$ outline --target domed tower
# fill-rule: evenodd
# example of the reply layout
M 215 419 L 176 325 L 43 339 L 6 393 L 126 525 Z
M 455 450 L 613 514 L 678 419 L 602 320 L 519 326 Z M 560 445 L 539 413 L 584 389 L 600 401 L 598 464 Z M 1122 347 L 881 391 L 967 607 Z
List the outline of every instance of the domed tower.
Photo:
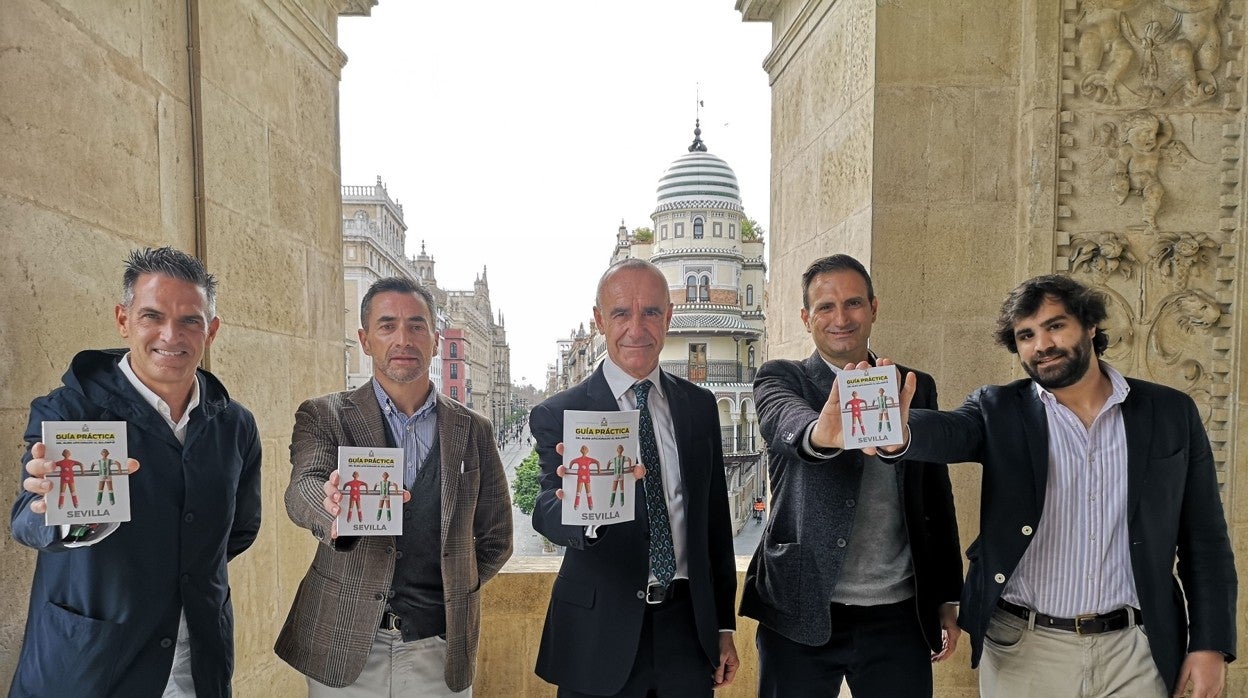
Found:
M 675 160 L 658 181 L 652 243 L 632 242 L 632 255 L 648 257 L 666 276 L 674 312 L 660 360 L 664 370 L 702 385 L 714 394 L 717 402 L 732 516 L 738 526 L 751 515 L 747 504 L 765 492 L 761 455 L 762 445 L 752 393 L 753 374 L 763 357 L 764 317 L 762 289 L 764 281 L 763 242 L 759 238 L 742 239 L 743 206 L 735 173 L 725 161 L 709 152 L 701 137 L 700 123 L 695 122 L 694 140 L 685 153 Z
M 736 175 L 725 161 L 709 152 L 701 137 L 700 123 L 695 122 L 694 140 L 685 153 L 675 160 L 658 181 L 656 207 L 652 215 L 654 238 L 649 258 L 667 276 L 674 314 L 662 358 L 665 369 L 699 383 L 750 384 L 762 347 L 763 320 L 761 297 L 763 279 L 762 242 L 741 240 L 741 225 L 744 215 Z

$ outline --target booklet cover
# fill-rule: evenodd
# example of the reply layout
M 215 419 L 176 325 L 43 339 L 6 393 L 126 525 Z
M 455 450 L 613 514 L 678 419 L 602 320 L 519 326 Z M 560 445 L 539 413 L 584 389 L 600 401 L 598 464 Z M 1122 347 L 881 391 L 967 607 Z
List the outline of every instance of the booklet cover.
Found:
M 903 426 L 900 421 L 899 382 L 896 367 L 889 365 L 857 370 L 842 370 L 837 373 L 844 441 L 846 449 L 898 445 L 904 442 Z
M 635 516 L 635 479 L 631 470 L 639 461 L 639 411 L 564 411 L 563 458 L 567 470 L 563 480 L 562 523 L 566 525 L 601 525 L 633 521 Z
M 400 492 L 403 480 L 404 451 L 400 448 L 340 447 L 338 453 L 339 490 L 342 494 L 337 522 L 339 535 L 352 536 L 402 535 L 402 510 L 403 500 Z
M 53 484 L 45 499 L 47 505 L 45 524 L 52 525 L 131 521 L 130 498 L 126 463 L 128 459 L 126 421 L 96 421 L 78 422 L 44 421 L 41 426 L 46 458 L 54 463 L 55 470 L 46 477 Z

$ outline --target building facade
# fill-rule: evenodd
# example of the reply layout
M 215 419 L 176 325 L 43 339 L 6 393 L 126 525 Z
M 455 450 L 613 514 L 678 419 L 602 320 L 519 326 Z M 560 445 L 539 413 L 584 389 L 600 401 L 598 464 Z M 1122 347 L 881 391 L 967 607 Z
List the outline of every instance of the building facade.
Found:
M 472 291 L 446 291 L 446 310 L 451 327 L 462 331 L 464 340 L 463 357 L 467 378 L 463 384 L 464 396 L 459 400 L 490 419 L 499 435 L 508 418 L 511 389 L 509 351 L 501 314 L 495 323 L 490 297 L 487 270 L 483 268 L 482 273 L 475 278 Z
M 471 409 L 475 409 L 472 401 L 470 365 L 466 358 L 472 354 L 467 335 L 462 328 L 448 328 L 441 336 L 441 347 L 443 374 L 443 393 L 453 399 L 461 402 Z
M 358 341 L 359 312 L 364 294 L 373 283 L 386 277 L 401 277 L 420 283 L 432 291 L 437 307 L 436 330 L 446 331 L 449 318 L 442 309 L 445 295 L 437 287 L 433 271 L 434 259 L 426 254 L 423 242 L 420 257 L 408 258 L 405 252 L 407 227 L 404 221 L 402 205 L 391 198 L 379 175 L 373 186 L 342 185 L 342 248 L 345 307 L 345 388 L 352 389 L 359 387 L 369 380 L 372 374 L 372 359 L 363 353 Z M 430 376 L 438 390 L 442 392 L 443 376 L 442 356 L 434 356 L 430 363 Z

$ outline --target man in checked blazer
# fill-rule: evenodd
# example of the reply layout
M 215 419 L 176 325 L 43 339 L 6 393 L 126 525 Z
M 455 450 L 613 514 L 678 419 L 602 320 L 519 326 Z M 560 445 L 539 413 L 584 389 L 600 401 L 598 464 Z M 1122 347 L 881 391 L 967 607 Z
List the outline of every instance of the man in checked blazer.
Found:
M 275 646 L 278 655 L 308 677 L 309 696 L 471 695 L 479 633 L 480 587 L 497 573 L 512 552 L 512 517 L 507 482 L 488 419 L 435 392 L 429 377 L 429 362 L 437 352 L 436 307 L 429 290 L 405 279 L 389 278 L 377 281 L 362 298 L 359 342 L 374 362 L 373 380 L 361 388 L 307 400 L 298 409 L 291 448 L 292 474 L 285 496 L 288 514 L 296 524 L 311 531 L 320 543 Z M 403 532 L 402 536 L 339 537 L 335 521 L 341 505 L 336 461 L 338 446 L 400 447 L 404 450 Z

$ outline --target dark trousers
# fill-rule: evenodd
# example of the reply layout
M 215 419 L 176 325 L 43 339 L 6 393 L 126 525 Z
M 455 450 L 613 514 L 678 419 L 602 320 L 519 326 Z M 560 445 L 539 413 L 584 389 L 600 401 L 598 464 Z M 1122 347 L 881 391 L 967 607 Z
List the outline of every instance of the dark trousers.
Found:
M 829 641 L 821 646 L 810 646 L 795 642 L 760 624 L 756 637 L 760 667 L 759 698 L 800 698 L 837 695 L 843 680 L 847 681 L 854 698 L 880 698 L 931 697 L 933 692 L 930 650 L 921 632 L 913 599 L 899 603 L 881 606 L 861 607 L 832 604 L 831 613 L 832 631 Z
M 627 680 L 621 690 L 613 695 L 621 698 L 709 698 L 713 693 L 713 674 L 715 667 L 708 661 L 697 635 L 692 606 L 687 594 L 680 598 L 647 608 L 643 622 L 639 647 Z M 558 698 L 586 698 L 591 695 L 573 691 L 560 687 L 557 693 Z

